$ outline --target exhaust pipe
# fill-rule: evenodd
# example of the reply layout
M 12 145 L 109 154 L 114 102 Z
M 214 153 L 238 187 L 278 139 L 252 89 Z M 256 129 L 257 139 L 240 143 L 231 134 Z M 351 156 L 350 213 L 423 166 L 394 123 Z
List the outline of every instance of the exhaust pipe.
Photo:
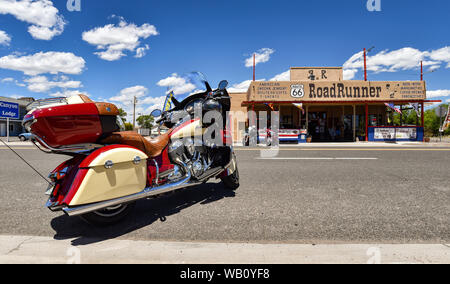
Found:
M 180 181 L 167 184 L 160 186 L 147 188 L 140 192 L 135 194 L 130 195 L 107 201 L 92 204 L 84 205 L 73 207 L 67 207 L 62 209 L 67 215 L 72 216 L 77 216 L 96 211 L 106 208 L 128 203 L 153 196 L 183 188 L 190 187 L 202 184 L 204 182 L 190 182 L 191 177 L 191 173 L 189 168 L 184 164 L 182 165 L 186 171 L 186 176 Z

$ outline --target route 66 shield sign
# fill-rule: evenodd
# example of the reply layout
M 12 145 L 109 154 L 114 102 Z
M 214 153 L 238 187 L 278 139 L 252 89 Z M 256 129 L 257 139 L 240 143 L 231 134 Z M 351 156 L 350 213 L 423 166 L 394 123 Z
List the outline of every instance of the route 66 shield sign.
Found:
M 294 98 L 303 98 L 304 96 L 304 85 L 292 85 L 291 88 L 291 96 Z

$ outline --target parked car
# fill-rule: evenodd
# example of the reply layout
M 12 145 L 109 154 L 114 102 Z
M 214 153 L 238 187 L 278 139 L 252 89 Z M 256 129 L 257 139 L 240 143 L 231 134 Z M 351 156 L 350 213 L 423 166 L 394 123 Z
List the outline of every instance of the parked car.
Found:
M 23 141 L 21 142 L 27 141 L 31 139 L 32 135 L 31 133 L 23 133 L 18 136 L 20 140 L 21 141 Z

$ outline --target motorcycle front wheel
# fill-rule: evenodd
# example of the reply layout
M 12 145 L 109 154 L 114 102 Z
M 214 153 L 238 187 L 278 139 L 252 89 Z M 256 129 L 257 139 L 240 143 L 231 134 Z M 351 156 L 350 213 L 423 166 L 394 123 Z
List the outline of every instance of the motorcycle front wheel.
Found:
M 134 209 L 136 203 L 130 203 L 128 204 L 123 204 L 88 213 L 81 216 L 80 215 L 81 219 L 90 224 L 98 226 L 107 226 L 112 225 L 118 223 L 128 216 L 130 212 Z
M 236 168 L 235 172 L 232 174 L 226 177 L 221 178 L 222 182 L 224 183 L 225 187 L 229 189 L 234 190 L 238 189 L 240 185 L 239 180 L 239 172 L 237 168 Z

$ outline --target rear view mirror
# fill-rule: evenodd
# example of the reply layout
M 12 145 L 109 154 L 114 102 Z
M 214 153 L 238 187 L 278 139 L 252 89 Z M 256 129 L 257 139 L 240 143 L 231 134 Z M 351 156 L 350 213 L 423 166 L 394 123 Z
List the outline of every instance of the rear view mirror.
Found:
M 152 115 L 150 116 L 157 118 L 155 117 L 160 117 L 162 115 L 162 111 L 158 109 L 156 109 L 152 111 L 150 115 Z
M 219 85 L 219 90 L 224 90 L 226 89 L 228 85 L 228 81 L 224 80 L 220 82 Z

